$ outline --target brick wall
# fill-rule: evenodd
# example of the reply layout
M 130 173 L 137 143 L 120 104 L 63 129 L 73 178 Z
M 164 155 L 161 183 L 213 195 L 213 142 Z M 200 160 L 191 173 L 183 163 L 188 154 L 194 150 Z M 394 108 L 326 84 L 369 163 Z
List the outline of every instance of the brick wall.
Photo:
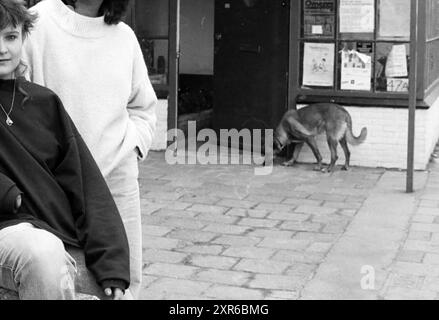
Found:
M 354 135 L 359 135 L 362 127 L 368 127 L 368 136 L 365 142 L 358 146 L 349 146 L 351 153 L 351 165 L 358 166 L 406 169 L 407 158 L 408 110 L 403 108 L 357 107 L 346 107 L 352 118 Z M 425 170 L 439 136 L 439 99 L 429 110 L 417 110 L 416 117 L 415 152 L 415 170 Z M 157 107 L 157 128 L 151 149 L 155 151 L 166 149 L 168 105 L 167 100 L 159 100 Z M 319 148 L 325 162 L 329 163 L 330 155 L 324 133 L 317 138 Z M 299 162 L 316 162 L 309 148 L 305 144 L 299 157 Z M 336 164 L 342 164 L 344 160 L 344 155 L 340 145 L 338 151 L 339 159 Z
M 352 118 L 354 135 L 359 135 L 362 127 L 367 127 L 368 131 L 368 136 L 365 142 L 358 146 L 349 146 L 351 151 L 351 165 L 374 167 L 396 168 L 405 169 L 407 161 L 408 110 L 401 108 L 386 108 L 346 107 Z M 415 169 L 420 170 L 426 169 L 427 164 L 439 136 L 439 101 L 437 101 L 429 110 L 417 110 L 416 117 L 415 152 Z M 318 146 L 325 162 L 330 162 L 330 154 L 324 134 L 318 137 Z M 308 146 L 305 145 L 298 159 L 302 162 L 316 162 Z M 336 164 L 340 164 L 344 162 L 344 155 L 340 145 L 338 151 L 339 160 Z

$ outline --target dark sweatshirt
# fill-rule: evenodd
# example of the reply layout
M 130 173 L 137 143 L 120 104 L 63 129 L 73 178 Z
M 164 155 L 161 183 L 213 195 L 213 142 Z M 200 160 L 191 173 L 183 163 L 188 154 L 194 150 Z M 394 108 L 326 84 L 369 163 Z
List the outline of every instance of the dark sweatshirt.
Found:
M 112 286 L 126 289 L 129 285 L 129 250 L 125 230 L 119 213 L 106 183 L 90 152 L 64 108 L 58 96 L 48 89 L 18 78 L 15 103 L 10 116 L 14 123 L 11 127 L 6 124 L 6 115 L 0 109 L 0 173 L 7 177 L 22 193 L 22 205 L 17 213 L 0 210 L 0 229 L 22 222 L 29 222 L 35 226 L 46 230 L 56 235 L 66 244 L 83 248 L 87 267 L 96 277 L 98 283 L 103 287 Z M 0 80 L 0 102 L 8 112 L 12 100 L 13 80 Z
M 7 214 L 11 214 L 16 213 L 17 209 L 16 203 L 17 205 L 17 199 L 22 193 L 17 187 L 15 183 L 6 176 L 0 173 L 0 213 Z

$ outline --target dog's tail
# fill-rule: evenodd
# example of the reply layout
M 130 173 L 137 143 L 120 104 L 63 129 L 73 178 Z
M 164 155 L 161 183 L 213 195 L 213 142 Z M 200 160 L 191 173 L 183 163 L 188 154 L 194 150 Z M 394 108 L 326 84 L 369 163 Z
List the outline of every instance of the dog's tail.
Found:
M 349 144 L 354 145 L 358 145 L 362 143 L 366 140 L 367 136 L 367 128 L 365 127 L 363 127 L 359 136 L 357 137 L 355 137 L 352 131 L 352 120 L 349 114 L 348 114 L 347 118 L 347 122 L 346 139 Z

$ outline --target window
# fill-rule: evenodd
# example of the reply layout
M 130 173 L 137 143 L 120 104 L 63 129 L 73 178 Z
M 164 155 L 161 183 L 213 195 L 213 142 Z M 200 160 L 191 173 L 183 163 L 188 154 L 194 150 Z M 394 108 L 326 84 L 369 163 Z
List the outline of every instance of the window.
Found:
M 157 0 L 151 0 L 147 1 L 135 1 L 135 7 L 134 11 L 135 17 L 135 29 L 143 54 L 148 70 L 150 80 L 159 96 L 160 95 L 167 96 L 169 80 L 169 1 Z
M 410 30 L 410 10 L 411 0 L 300 0 L 300 27 L 298 40 L 299 44 L 299 70 L 298 86 L 301 94 L 309 94 L 316 92 L 329 95 L 334 94 L 350 94 L 354 96 L 375 96 L 381 94 L 402 96 L 408 94 L 409 78 Z M 439 7 L 439 0 L 435 1 Z M 436 50 L 433 54 L 438 55 Z
M 425 63 L 425 71 L 424 77 L 425 85 L 427 89 L 431 87 L 436 83 L 439 78 L 439 22 L 438 18 L 439 14 L 439 0 L 427 0 L 426 31 L 426 40 Z

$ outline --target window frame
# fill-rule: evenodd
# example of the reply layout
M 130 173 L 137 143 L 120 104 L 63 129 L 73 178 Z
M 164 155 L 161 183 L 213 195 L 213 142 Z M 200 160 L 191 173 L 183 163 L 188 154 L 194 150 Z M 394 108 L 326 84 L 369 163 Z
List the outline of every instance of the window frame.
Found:
M 302 43 L 309 39 L 312 42 L 333 42 L 337 45 L 342 41 L 360 41 L 355 38 L 353 40 L 340 38 L 339 29 L 339 18 L 338 13 L 340 1 L 336 1 L 337 6 L 337 10 L 335 19 L 337 23 L 335 36 L 329 40 L 328 38 L 314 39 L 303 37 L 301 33 L 302 27 L 302 9 L 303 1 L 290 0 L 290 59 L 289 82 L 289 102 L 291 107 L 300 104 L 323 102 L 332 102 L 359 106 L 408 107 L 409 96 L 408 93 L 399 93 L 377 92 L 357 91 L 341 90 L 337 88 L 338 71 L 334 65 L 334 88 L 328 89 L 303 88 L 300 82 L 302 65 L 301 52 Z M 429 88 L 424 88 L 425 57 L 426 49 L 426 1 L 422 0 L 417 2 L 419 6 L 418 27 L 418 44 L 417 48 L 418 56 L 417 85 L 417 107 L 422 108 L 428 108 L 428 103 L 424 101 L 426 96 L 435 92 L 439 98 L 439 79 Z M 376 43 L 407 43 L 411 46 L 415 45 L 412 37 L 408 40 L 381 40 L 376 38 L 378 19 L 378 0 L 375 0 L 375 29 L 374 40 L 361 40 L 361 41 L 374 43 L 374 48 Z M 411 19 L 413 19 L 415 13 L 411 11 Z M 373 54 L 376 55 L 376 47 Z M 412 35 L 415 30 L 411 30 Z M 335 59 L 339 59 L 336 54 Z
M 175 1 L 171 0 L 163 0 L 167 1 L 168 11 L 167 17 L 168 33 L 167 35 L 160 34 L 156 34 L 150 35 L 143 37 L 147 40 L 154 41 L 167 41 L 167 48 L 168 53 L 166 57 L 167 61 L 166 63 L 168 71 L 166 75 L 166 84 L 160 84 L 152 83 L 152 85 L 157 94 L 162 98 L 164 98 L 169 95 L 170 91 L 172 91 L 172 84 L 171 67 L 170 63 L 175 58 L 171 49 L 172 45 L 171 40 L 174 30 L 171 30 L 172 23 L 171 22 L 177 20 L 174 14 L 175 10 Z M 137 37 L 139 38 L 139 32 L 136 21 L 137 17 L 137 2 L 142 0 L 131 0 L 130 2 L 131 10 L 130 25 L 134 31 Z
M 153 87 L 156 92 L 160 91 L 164 93 L 168 101 L 168 114 L 167 123 L 168 129 L 173 129 L 177 128 L 178 114 L 178 85 L 179 51 L 179 30 L 180 18 L 179 14 L 180 10 L 180 0 L 164 0 L 169 1 L 168 24 L 168 37 L 161 37 L 168 40 L 168 63 L 167 84 L 153 84 Z M 126 15 L 123 20 L 137 33 L 136 22 L 136 2 L 141 0 L 131 0 L 128 7 Z M 28 8 L 43 0 L 26 0 L 25 4 Z
M 147 37 L 148 40 L 168 40 L 168 48 L 167 65 L 168 69 L 167 76 L 167 84 L 152 84 L 153 87 L 157 94 L 158 98 L 164 99 L 168 99 L 168 107 L 167 126 L 168 130 L 177 128 L 178 124 L 178 78 L 179 70 L 180 48 L 179 42 L 180 24 L 180 0 L 163 0 L 168 2 L 168 35 L 166 36 L 160 35 Z M 138 36 L 138 32 L 136 24 L 136 2 L 141 0 L 130 0 L 131 10 L 131 16 L 130 25 Z M 168 144 L 172 143 L 168 140 Z

